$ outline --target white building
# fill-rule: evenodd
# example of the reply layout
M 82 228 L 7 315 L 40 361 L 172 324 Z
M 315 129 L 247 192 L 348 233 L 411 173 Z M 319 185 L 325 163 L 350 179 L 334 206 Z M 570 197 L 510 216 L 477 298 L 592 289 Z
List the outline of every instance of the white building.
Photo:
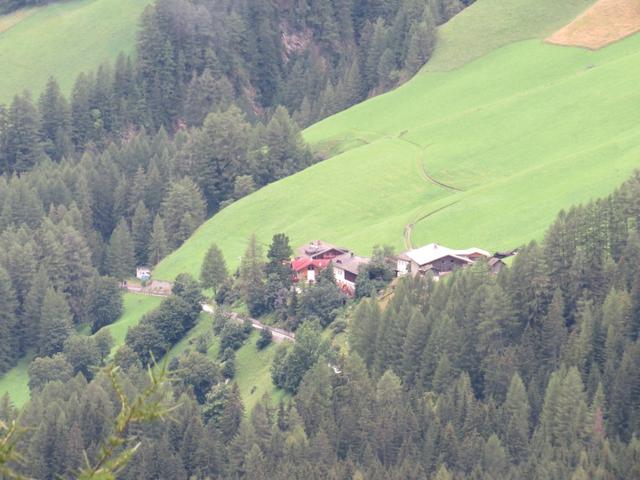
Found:
M 136 269 L 136 276 L 139 280 L 146 281 L 150 279 L 151 277 L 151 270 L 149 267 L 143 266 L 138 266 Z
M 487 258 L 491 256 L 487 251 L 477 248 L 471 248 L 464 250 L 457 250 L 448 248 L 434 243 L 415 249 L 403 253 L 397 257 L 397 276 L 424 274 L 430 272 L 437 276 L 444 273 L 448 273 L 452 271 L 456 268 L 460 268 L 471 265 L 481 258 Z

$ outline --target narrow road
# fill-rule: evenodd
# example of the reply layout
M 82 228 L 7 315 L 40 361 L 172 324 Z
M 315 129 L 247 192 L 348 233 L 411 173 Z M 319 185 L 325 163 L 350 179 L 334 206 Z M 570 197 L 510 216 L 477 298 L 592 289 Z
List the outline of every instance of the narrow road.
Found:
M 261 330 L 266 329 L 271 332 L 274 339 L 281 341 L 295 341 L 295 333 L 274 327 L 265 325 L 257 319 L 249 318 L 254 329 Z M 214 307 L 209 304 L 203 304 L 202 307 L 203 311 L 212 315 L 214 312 Z M 231 312 L 231 317 L 239 323 L 243 323 L 245 319 L 235 312 Z
M 268 329 L 272 334 L 275 341 L 295 341 L 295 333 L 278 328 L 269 326 L 264 324 L 258 320 L 251 318 L 249 318 L 254 329 L 261 330 Z M 137 286 L 131 286 L 127 285 L 126 288 L 128 292 L 136 294 L 160 297 L 168 297 L 169 295 L 165 293 L 152 292 L 146 291 L 142 288 Z M 214 306 L 204 303 L 202 305 L 202 310 L 207 313 L 213 315 L 214 311 Z M 231 312 L 231 317 L 239 323 L 243 323 L 246 320 L 236 312 Z

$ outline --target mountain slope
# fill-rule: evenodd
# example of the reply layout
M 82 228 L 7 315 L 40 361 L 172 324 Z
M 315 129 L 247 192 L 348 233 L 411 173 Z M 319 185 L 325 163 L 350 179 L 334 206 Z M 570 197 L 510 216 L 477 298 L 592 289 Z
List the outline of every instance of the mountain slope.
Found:
M 24 11 L 19 11 L 0 17 L 0 63 L 2 70 L 0 77 L 0 103 L 9 102 L 15 94 L 29 88 L 36 98 L 43 89 L 49 76 L 56 76 L 65 94 L 70 92 L 77 75 L 83 71 L 90 71 L 106 60 L 114 60 L 120 51 L 130 53 L 133 49 L 139 16 L 150 0 L 71 0 Z
M 633 105 L 640 99 L 639 35 L 597 52 L 551 46 L 536 40 L 510 44 L 460 69 L 445 73 L 424 72 L 394 92 L 377 97 L 311 127 L 304 135 L 316 148 L 339 154 L 292 177 L 280 181 L 228 207 L 202 226 L 184 246 L 164 260 L 156 269 L 156 278 L 170 279 L 183 270 L 198 274 L 203 254 L 212 242 L 218 243 L 232 266 L 236 266 L 249 235 L 254 232 L 266 243 L 274 232 L 286 232 L 294 245 L 316 238 L 339 243 L 366 255 L 375 244 L 386 243 L 402 250 L 405 227 L 414 223 L 413 244 L 436 241 L 456 247 L 473 245 L 491 250 L 514 247 L 533 238 L 539 238 L 560 209 L 609 192 L 639 165 L 640 112 Z M 427 181 L 421 170 L 438 182 Z M 437 212 L 418 223 L 416 219 Z

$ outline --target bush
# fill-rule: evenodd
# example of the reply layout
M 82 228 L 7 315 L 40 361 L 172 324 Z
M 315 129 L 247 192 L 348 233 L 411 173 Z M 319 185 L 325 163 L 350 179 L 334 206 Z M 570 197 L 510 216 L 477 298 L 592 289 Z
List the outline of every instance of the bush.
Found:
M 261 331 L 260 336 L 256 343 L 256 347 L 260 350 L 264 349 L 265 348 L 272 343 L 273 337 L 272 333 L 269 329 L 265 328 L 264 327 Z
M 221 351 L 231 348 L 233 350 L 238 350 L 243 344 L 247 338 L 248 334 L 244 326 L 231 321 L 225 325 L 220 333 L 221 339 Z
M 226 360 L 223 366 L 222 373 L 222 374 L 226 379 L 230 379 L 234 378 L 235 374 L 235 354 L 232 354 L 231 357 Z

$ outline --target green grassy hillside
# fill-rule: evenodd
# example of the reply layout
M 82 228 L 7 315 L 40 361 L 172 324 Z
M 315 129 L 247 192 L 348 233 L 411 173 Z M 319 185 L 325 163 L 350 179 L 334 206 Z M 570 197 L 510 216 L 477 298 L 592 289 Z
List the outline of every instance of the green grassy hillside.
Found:
M 266 244 L 274 232 L 286 232 L 295 246 L 316 237 L 335 242 L 367 255 L 374 244 L 385 243 L 403 250 L 405 225 L 416 223 L 412 237 L 414 245 L 437 241 L 453 247 L 479 246 L 488 250 L 515 247 L 541 235 L 560 209 L 610 192 L 638 166 L 640 157 L 640 112 L 635 106 L 640 100 L 637 84 L 640 80 L 640 35 L 596 52 L 548 45 L 536 40 L 513 43 L 457 70 L 444 73 L 423 72 L 396 91 L 375 98 L 313 126 L 304 135 L 318 149 L 339 154 L 296 175 L 269 186 L 228 207 L 202 226 L 184 246 L 157 266 L 155 277 L 169 280 L 183 270 L 197 274 L 206 249 L 213 241 L 219 244 L 231 266 L 236 266 L 251 232 Z M 436 181 L 454 188 L 447 188 L 425 179 L 422 169 Z
M 59 81 L 64 92 L 69 93 L 79 72 L 91 70 L 106 60 L 114 60 L 120 51 L 133 52 L 139 16 L 150 0 L 71 0 L 25 11 L 20 11 L 0 17 L 0 62 L 2 73 L 0 77 L 0 102 L 5 103 L 24 89 L 29 89 L 36 97 L 41 92 L 49 76 L 54 75 Z
M 438 46 L 433 56 L 424 69 L 428 71 L 447 71 L 457 68 L 502 46 L 518 41 L 536 38 L 544 38 L 571 21 L 579 14 L 595 3 L 595 0 L 537 0 L 533 2 L 529 0 L 479 0 L 473 4 L 440 28 L 438 34 Z

